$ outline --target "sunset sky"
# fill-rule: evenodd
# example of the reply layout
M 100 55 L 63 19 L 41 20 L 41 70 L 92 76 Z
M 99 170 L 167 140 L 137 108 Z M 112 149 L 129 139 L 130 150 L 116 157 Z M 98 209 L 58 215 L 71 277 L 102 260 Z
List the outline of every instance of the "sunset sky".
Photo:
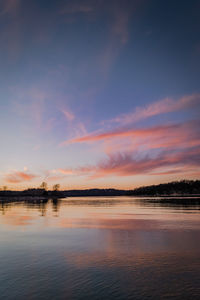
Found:
M 87 188 L 122 188 L 129 189 L 143 185 L 156 184 L 175 180 L 200 178 L 200 0 L 171 0 L 165 1 L 153 0 L 5 0 L 0 0 L 0 135 L 1 139 L 0 172 L 0 187 L 5 185 L 12 189 L 21 189 L 38 186 L 45 180 L 50 188 L 54 183 L 60 183 L 62 189 Z

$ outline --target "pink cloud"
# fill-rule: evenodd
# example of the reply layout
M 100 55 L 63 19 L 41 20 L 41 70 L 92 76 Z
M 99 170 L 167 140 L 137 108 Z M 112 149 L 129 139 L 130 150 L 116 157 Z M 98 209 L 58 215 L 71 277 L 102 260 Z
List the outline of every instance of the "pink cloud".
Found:
M 170 98 L 167 98 L 150 104 L 145 107 L 137 107 L 132 113 L 124 114 L 109 121 L 107 122 L 116 123 L 120 123 L 121 125 L 125 125 L 137 122 L 141 120 L 149 118 L 157 115 L 164 114 L 172 112 L 190 109 L 197 107 L 200 107 L 200 94 L 193 94 L 191 95 L 187 95 L 182 97 L 177 100 L 174 100 Z
M 161 170 L 163 172 L 170 167 L 174 172 L 177 167 L 180 168 L 175 172 L 180 174 L 180 170 L 185 172 L 188 168 L 191 173 L 191 167 L 193 171 L 200 167 L 200 151 L 199 147 L 197 148 L 190 148 L 180 152 L 176 152 L 164 151 L 162 152 L 154 158 L 147 156 L 141 159 L 134 158 L 134 154 L 126 153 L 114 155 L 110 155 L 110 157 L 99 164 L 92 175 L 93 178 L 100 177 L 108 175 L 123 176 L 129 176 L 143 174 L 147 174 L 156 175 L 155 171 Z
M 188 122 L 165 125 L 160 125 L 149 128 L 135 129 L 120 129 L 102 133 L 96 133 L 88 135 L 68 141 L 68 143 L 95 143 L 101 141 L 104 147 L 107 158 L 96 165 L 92 166 L 85 166 L 72 169 L 58 169 L 58 172 L 69 175 L 75 175 L 88 176 L 91 178 L 95 178 L 107 176 L 128 176 L 146 174 L 156 175 L 161 174 L 181 174 L 181 172 L 185 174 L 194 174 L 200 167 L 200 121 L 196 120 L 188 121 Z
M 102 140 L 106 140 L 116 138 L 132 137 L 133 138 L 151 135 L 155 136 L 161 134 L 166 134 L 169 129 L 172 134 L 172 130 L 174 130 L 179 127 L 183 125 L 178 124 L 170 125 L 163 125 L 155 126 L 150 128 L 142 129 L 134 129 L 130 128 L 131 124 L 144 119 L 154 116 L 166 113 L 190 109 L 194 109 L 197 111 L 200 107 L 200 94 L 194 94 L 185 96 L 175 101 L 175 100 L 169 98 L 159 101 L 153 103 L 145 107 L 138 107 L 133 113 L 120 116 L 110 120 L 109 123 L 119 123 L 120 127 L 113 129 L 109 131 L 101 132 L 95 132 L 88 135 L 83 136 L 71 139 L 62 143 L 62 145 L 65 145 L 73 143 L 92 142 L 96 142 Z M 188 124 L 189 127 L 189 121 Z M 199 124 L 196 125 L 199 126 Z M 129 128 L 126 127 L 129 126 Z
M 70 111 L 66 109 L 63 109 L 62 112 L 68 121 L 73 121 L 75 119 L 75 115 Z
M 20 183 L 26 181 L 30 181 L 39 176 L 26 172 L 15 171 L 15 172 L 7 174 L 6 176 L 5 174 L 5 181 L 9 183 Z
M 98 163 L 97 165 L 93 166 L 80 167 L 69 171 L 76 175 L 83 175 L 88 176 L 92 179 L 108 176 L 126 176 L 145 175 L 174 174 L 179 174 L 184 172 L 185 174 L 196 173 L 200 171 L 200 151 L 199 147 L 193 148 L 189 148 L 179 152 L 173 151 L 164 151 L 159 153 L 156 157 L 151 157 L 149 154 L 142 158 L 138 158 L 136 153 L 119 153 L 110 155 L 105 159 Z M 64 173 L 66 169 L 59 169 L 58 172 Z
M 109 141 L 120 140 L 118 141 L 122 142 L 124 138 L 126 142 L 128 137 L 133 145 L 141 145 L 148 144 L 148 148 L 152 148 L 169 147 L 183 145 L 183 143 L 190 143 L 190 145 L 194 145 L 199 144 L 199 131 L 198 129 L 200 125 L 200 121 L 187 121 L 189 122 L 175 124 L 163 125 L 159 125 L 152 127 L 148 128 L 132 129 L 117 129 L 110 131 L 102 133 L 94 133 L 66 141 L 62 144 L 65 145 L 75 143 L 85 143 L 103 141 L 104 143 L 108 140 Z

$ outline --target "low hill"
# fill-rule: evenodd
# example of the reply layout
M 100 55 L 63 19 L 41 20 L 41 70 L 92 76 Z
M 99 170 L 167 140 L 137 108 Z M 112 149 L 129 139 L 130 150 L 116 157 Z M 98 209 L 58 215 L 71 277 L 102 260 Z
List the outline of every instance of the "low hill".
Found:
M 129 195 L 143 196 L 146 195 L 150 196 L 169 195 L 200 195 L 200 180 L 184 180 L 182 181 L 177 181 L 163 184 L 147 186 L 140 187 L 128 192 Z

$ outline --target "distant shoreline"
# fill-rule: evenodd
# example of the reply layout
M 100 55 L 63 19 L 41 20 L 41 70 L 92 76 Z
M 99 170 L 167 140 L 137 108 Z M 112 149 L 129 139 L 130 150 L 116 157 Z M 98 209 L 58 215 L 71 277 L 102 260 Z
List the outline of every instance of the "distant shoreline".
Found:
M 6 199 L 25 199 L 27 201 L 36 201 L 48 199 L 52 198 L 55 199 L 71 197 L 96 197 L 101 196 L 105 197 L 112 196 L 125 196 L 148 197 L 167 197 L 172 199 L 177 197 L 192 198 L 200 198 L 200 180 L 182 180 L 184 181 L 179 181 L 162 184 L 157 185 L 145 186 L 131 190 L 106 189 L 95 189 L 75 190 L 53 191 L 48 191 L 44 189 L 40 188 L 36 189 L 29 189 L 22 191 L 10 191 L 8 190 L 0 191 L 0 202 Z

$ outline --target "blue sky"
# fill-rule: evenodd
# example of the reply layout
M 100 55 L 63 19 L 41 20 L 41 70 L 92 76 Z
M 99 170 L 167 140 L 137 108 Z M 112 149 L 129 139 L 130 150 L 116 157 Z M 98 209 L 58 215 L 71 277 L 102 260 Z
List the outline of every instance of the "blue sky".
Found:
M 90 0 L 78 1 L 1 0 L 0 5 L 0 133 L 1 139 L 0 176 L 1 184 L 6 185 L 13 189 L 20 189 L 38 185 L 45 179 L 50 186 L 59 182 L 62 188 L 116 187 L 127 188 L 143 185 L 186 178 L 190 179 L 199 178 L 199 124 L 200 90 L 199 86 L 200 60 L 200 23 L 198 13 L 200 6 L 199 1 L 148 1 Z

